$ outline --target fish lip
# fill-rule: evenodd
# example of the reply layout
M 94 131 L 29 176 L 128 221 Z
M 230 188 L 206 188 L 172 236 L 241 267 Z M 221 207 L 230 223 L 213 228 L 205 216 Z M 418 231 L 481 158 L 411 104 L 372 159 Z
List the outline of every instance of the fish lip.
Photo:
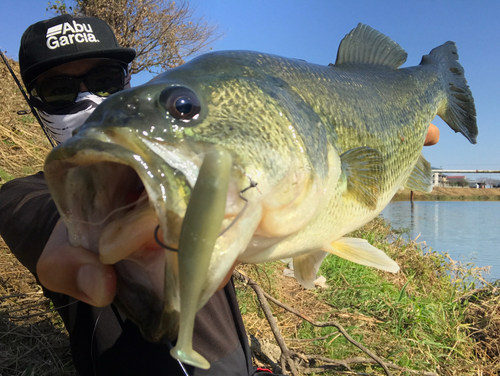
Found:
M 135 153 L 119 145 L 96 139 L 82 139 L 77 136 L 74 140 L 60 145 L 51 152 L 47 158 L 45 166 L 45 176 L 57 207 L 67 225 L 71 243 L 75 245 L 81 245 L 99 255 L 98 241 L 105 226 L 112 221 L 122 217 L 134 208 L 130 207 L 108 217 L 118 206 L 133 206 L 148 184 L 153 184 L 153 179 L 146 182 L 139 172 L 141 165 Z M 165 313 L 164 291 L 156 291 L 137 283 L 117 271 L 118 284 L 114 302 L 140 329 L 146 339 L 153 342 L 175 338 L 177 331 L 178 313 L 171 309 Z M 103 187 L 110 188 L 108 192 L 114 201 L 94 216 L 92 205 L 99 200 L 92 191 L 97 189 L 94 182 L 101 178 L 106 178 L 101 182 Z M 79 180 L 73 180 L 77 174 L 90 175 L 93 170 L 97 171 L 95 181 L 86 186 Z M 115 263 L 115 268 L 122 269 L 125 260 Z M 84 222 L 98 222 L 97 227 Z M 80 196 L 79 200 L 74 200 L 75 196 Z
M 71 143 L 65 147 L 60 145 L 49 154 L 45 163 L 44 172 L 47 183 L 60 213 L 70 222 L 77 213 L 70 209 L 75 198 L 66 196 L 65 191 L 70 190 L 83 189 L 78 186 L 79 181 L 70 181 L 76 174 L 77 170 L 95 174 L 106 182 L 103 186 L 108 186 L 108 190 L 115 189 L 113 197 L 120 205 L 115 204 L 109 211 L 113 210 L 120 206 L 128 205 L 135 201 L 146 188 L 144 183 L 132 161 L 134 157 L 121 151 L 121 159 L 108 152 L 104 152 L 103 142 L 97 141 L 92 144 L 92 148 L 86 145 L 75 148 Z M 94 186 L 90 187 L 87 183 L 83 188 L 88 191 L 92 188 L 103 188 Z M 105 174 L 106 170 L 112 170 L 114 174 Z M 92 220 L 99 222 L 105 219 L 104 217 Z M 104 216 L 109 214 L 104 209 Z M 91 220 L 86 217 L 85 221 Z M 95 167 L 95 171 L 90 170 Z M 105 221 L 103 226 L 109 221 Z M 108 145 L 114 147 L 115 145 Z

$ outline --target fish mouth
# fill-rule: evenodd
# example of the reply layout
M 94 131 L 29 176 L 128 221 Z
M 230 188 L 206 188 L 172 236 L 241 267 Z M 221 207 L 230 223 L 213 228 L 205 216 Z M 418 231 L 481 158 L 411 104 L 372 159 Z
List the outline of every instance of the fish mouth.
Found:
M 149 340 L 155 342 L 165 339 L 173 339 L 177 334 L 178 314 L 173 307 L 166 304 L 164 295 L 165 267 L 167 260 L 166 250 L 154 241 L 154 232 L 159 220 L 150 203 L 150 199 L 143 182 L 135 170 L 131 166 L 113 161 L 104 160 L 89 164 L 91 158 L 88 153 L 78 153 L 70 160 L 54 160 L 46 165 L 46 177 L 57 206 L 67 226 L 71 244 L 84 247 L 96 253 L 104 264 L 114 264 L 117 277 L 117 289 L 114 302 L 141 330 L 144 337 Z M 172 324 L 170 328 L 163 328 L 166 322 Z
M 153 342 L 171 341 L 177 337 L 179 328 L 180 295 L 178 246 L 183 222 L 199 168 L 196 163 L 192 164 L 189 171 L 180 171 L 178 164 L 173 167 L 153 153 L 148 154 L 134 147 L 77 135 L 49 153 L 45 166 L 45 176 L 57 207 L 67 227 L 71 245 L 84 247 L 99 255 L 101 262 L 114 265 L 117 276 L 117 290 L 114 302 L 139 328 L 146 339 Z M 226 210 L 223 227 L 228 227 L 235 216 Z M 245 202 L 238 198 L 239 202 L 233 205 L 233 212 L 237 214 L 243 207 Z M 197 310 L 209 299 L 201 299 Z M 155 240 L 155 229 L 159 238 Z

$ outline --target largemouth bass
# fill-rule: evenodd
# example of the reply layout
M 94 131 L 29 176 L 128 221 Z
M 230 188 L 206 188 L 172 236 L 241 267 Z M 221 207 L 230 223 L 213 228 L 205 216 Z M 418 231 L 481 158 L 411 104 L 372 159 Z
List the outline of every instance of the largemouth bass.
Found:
M 397 273 L 398 264 L 364 240 L 343 237 L 377 216 L 401 187 L 424 191 L 431 191 L 431 170 L 421 153 L 429 124 L 437 114 L 454 130 L 475 144 L 477 131 L 475 107 L 453 41 L 433 49 L 418 66 L 400 69 L 407 55 L 397 42 L 361 23 L 342 40 L 335 65 L 323 66 L 256 52 L 234 51 L 208 53 L 162 74 L 147 84 L 115 94 L 101 104 L 73 137 L 53 150 L 46 159 L 45 176 L 59 211 L 68 228 L 71 243 L 98 252 L 102 262 L 115 265 L 118 275 L 118 289 L 115 302 L 141 329 L 144 336 L 153 342 L 179 337 L 171 355 L 183 362 L 206 369 L 210 364 L 192 349 L 192 333 L 195 314 L 209 299 L 236 262 L 255 263 L 293 257 L 296 278 L 305 286 L 310 288 L 323 258 L 329 253 L 366 265 Z

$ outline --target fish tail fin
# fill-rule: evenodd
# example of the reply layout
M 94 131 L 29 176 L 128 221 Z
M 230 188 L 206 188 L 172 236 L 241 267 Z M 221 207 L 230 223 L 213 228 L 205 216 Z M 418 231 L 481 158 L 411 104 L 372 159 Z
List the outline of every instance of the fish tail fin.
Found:
M 476 139 L 478 132 L 476 120 L 476 111 L 473 97 L 466 80 L 464 76 L 464 70 L 458 61 L 458 54 L 456 46 L 454 42 L 448 41 L 442 45 L 433 49 L 429 55 L 425 55 L 422 59 L 421 65 L 436 65 L 440 71 L 447 95 L 447 100 L 440 107 L 437 114 L 456 132 L 462 133 L 471 143 L 476 144 Z

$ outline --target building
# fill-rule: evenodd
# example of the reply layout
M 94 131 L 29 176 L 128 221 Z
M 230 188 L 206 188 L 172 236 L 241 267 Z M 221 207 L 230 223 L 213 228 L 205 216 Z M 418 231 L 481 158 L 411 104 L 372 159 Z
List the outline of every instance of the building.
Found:
M 446 175 L 440 172 L 439 171 L 437 168 L 432 167 L 433 173 L 433 187 L 443 187 L 446 180 Z
M 433 187 L 467 187 L 469 186 L 468 182 L 468 178 L 464 175 L 458 175 L 448 176 L 443 172 L 444 170 L 431 167 L 433 171 Z

